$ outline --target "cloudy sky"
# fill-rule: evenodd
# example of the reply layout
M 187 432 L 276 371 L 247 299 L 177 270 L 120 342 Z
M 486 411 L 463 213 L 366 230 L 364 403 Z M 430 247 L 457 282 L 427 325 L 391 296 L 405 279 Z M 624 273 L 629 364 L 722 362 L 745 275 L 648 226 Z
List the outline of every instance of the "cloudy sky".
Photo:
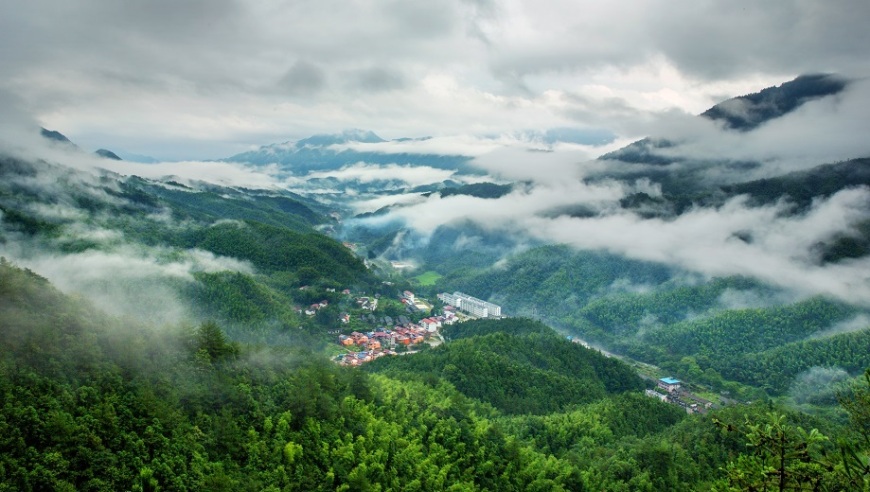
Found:
M 808 72 L 836 72 L 857 79 L 870 74 L 869 2 L 865 0 L 785 0 L 776 2 L 671 0 L 623 0 L 603 2 L 580 0 L 445 0 L 438 2 L 411 0 L 305 0 L 244 2 L 240 0 L 31 0 L 27 2 L 4 1 L 0 18 L 0 100 L 48 127 L 63 132 L 88 151 L 101 147 L 175 160 L 219 158 L 266 144 L 351 128 L 372 129 L 387 139 L 406 136 L 499 135 L 514 132 L 568 128 L 627 139 L 650 133 L 663 118 L 696 113 L 725 98 L 758 90 Z

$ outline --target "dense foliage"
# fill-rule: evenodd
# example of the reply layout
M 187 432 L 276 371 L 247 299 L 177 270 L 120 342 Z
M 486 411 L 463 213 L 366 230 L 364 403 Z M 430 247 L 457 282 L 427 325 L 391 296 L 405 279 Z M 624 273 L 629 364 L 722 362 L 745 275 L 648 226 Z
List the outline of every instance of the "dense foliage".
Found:
M 512 257 L 504 266 L 483 270 L 458 270 L 443 276 L 438 283 L 444 290 L 472 292 L 508 307 L 512 313 L 539 317 L 567 332 L 638 360 L 659 366 L 682 378 L 753 399 L 764 394 L 746 391 L 746 385 L 777 395 L 786 394 L 801 374 L 816 367 L 841 367 L 854 375 L 870 365 L 870 352 L 860 350 L 867 333 L 835 336 L 831 330 L 844 323 L 860 322 L 865 311 L 820 297 L 790 303 L 777 291 L 746 278 L 734 277 L 706 280 L 683 277 L 660 266 L 631 260 L 603 253 L 575 252 L 565 247 L 547 246 L 533 249 Z
M 285 228 L 254 222 L 235 222 L 229 221 L 215 224 L 209 227 L 194 230 L 186 236 L 184 246 L 200 248 L 221 255 L 250 261 L 259 270 L 265 273 L 278 271 L 301 272 L 309 272 L 308 276 L 299 275 L 302 283 L 312 283 L 322 277 L 325 272 L 331 280 L 349 284 L 366 274 L 366 266 L 346 248 L 336 241 L 318 233 L 300 234 Z
M 870 365 L 870 336 L 864 326 L 866 311 L 822 298 L 795 300 L 746 278 L 707 279 L 602 252 L 578 252 L 562 246 L 535 247 L 495 263 L 518 245 L 514 239 L 466 222 L 440 227 L 425 247 L 396 227 L 364 234 L 370 255 L 421 249 L 437 287 L 468 292 L 503 304 L 507 312 L 541 319 L 569 333 L 659 367 L 641 366 L 646 376 L 663 369 L 697 387 L 760 403 L 716 408 L 708 415 L 690 415 L 639 391 L 652 386 L 621 361 L 575 343 L 532 319 L 480 320 L 444 328 L 444 344 L 399 357 L 381 358 L 361 369 L 342 368 L 326 357 L 343 349 L 334 344 L 338 333 L 390 325 L 378 319 L 412 314 L 393 296 L 410 284 L 396 278 L 383 283 L 349 249 L 315 230 L 332 226 L 328 209 L 293 194 L 81 172 L 63 166 L 1 157 L 0 170 L 0 241 L 25 260 L 80 261 L 89 266 L 115 265 L 119 278 L 91 277 L 86 269 L 72 270 L 80 285 L 113 300 L 120 289 L 136 298 L 137 314 L 110 316 L 78 297 L 64 296 L 39 275 L 0 260 L 0 490 L 715 490 L 814 487 L 819 490 L 868 489 L 869 379 L 858 384 L 852 378 Z M 718 201 L 743 191 L 768 204 L 767 195 L 788 193 L 797 210 L 839 189 L 845 180 L 864 185 L 866 161 L 858 167 L 843 163 L 777 182 L 765 181 L 703 195 L 631 196 L 622 205 L 649 213 L 678 213 L 697 199 Z M 866 223 L 852 235 L 818 245 L 818 261 L 836 261 L 865 254 Z M 785 394 L 798 404 L 840 406 L 838 419 L 820 420 L 784 409 L 766 398 Z M 460 192 L 481 196 L 505 194 L 510 186 L 467 187 Z M 374 314 L 358 308 L 354 295 L 382 296 Z M 170 324 L 156 314 L 178 308 L 184 321 Z M 795 394 L 813 386 L 828 385 L 800 400 Z M 649 142 L 647 151 L 668 146 L 668 141 Z M 820 175 L 833 181 L 809 187 Z M 579 208 L 552 213 L 588 214 Z
M 0 445 L 0 490 L 445 490 L 680 490 L 730 486 L 765 480 L 743 443 L 756 443 L 768 407 L 733 407 L 709 417 L 687 417 L 680 409 L 626 390 L 643 386 L 626 366 L 547 331 L 543 325 L 525 320 L 471 322 L 456 331 L 454 341 L 419 354 L 393 358 L 371 373 L 342 368 L 304 349 L 233 343 L 216 323 L 206 322 L 193 327 L 159 328 L 105 316 L 82 301 L 64 296 L 35 274 L 3 262 L 0 266 Z M 836 461 L 832 441 L 812 437 L 809 457 L 787 462 L 786 471 L 835 489 L 867 479 L 860 441 L 843 441 L 851 461 Z M 858 389 L 847 406 L 859 429 L 866 428 L 866 391 Z M 797 414 L 775 428 L 825 427 Z M 807 434 L 789 430 L 789 447 L 798 448 Z M 461 378 L 478 378 L 466 386 Z
M 463 395 L 445 381 L 427 382 L 393 379 L 342 368 L 305 351 L 242 347 L 229 341 L 215 323 L 203 323 L 199 327 L 157 330 L 109 318 L 53 289 L 43 278 L 5 264 L 0 267 L 0 317 L 2 324 L 0 440 L 4 451 L 0 463 L 0 490 L 155 490 L 162 488 L 181 490 L 444 490 L 585 490 L 587 481 L 578 463 L 549 454 L 570 445 L 559 427 L 548 424 L 546 433 L 531 432 L 525 420 L 502 421 L 497 411 Z M 612 402 L 573 411 L 564 418 L 578 426 L 571 433 L 599 433 L 581 426 L 593 416 L 609 436 L 652 432 L 679 420 L 679 414 L 655 400 L 626 396 Z M 630 412 L 647 408 L 640 420 Z
M 505 413 L 516 414 L 532 413 L 539 414 L 562 410 L 574 405 L 598 400 L 609 394 L 642 389 L 644 385 L 638 376 L 625 364 L 565 339 L 543 325 L 525 320 L 504 320 L 500 321 L 475 321 L 463 323 L 458 331 L 464 337 L 411 357 L 382 358 L 368 365 L 368 369 L 400 377 L 412 375 L 425 379 L 437 376 L 451 383 L 463 394 L 488 403 Z M 479 329 L 480 335 L 469 336 Z M 504 331 L 495 330 L 499 326 L 504 326 Z

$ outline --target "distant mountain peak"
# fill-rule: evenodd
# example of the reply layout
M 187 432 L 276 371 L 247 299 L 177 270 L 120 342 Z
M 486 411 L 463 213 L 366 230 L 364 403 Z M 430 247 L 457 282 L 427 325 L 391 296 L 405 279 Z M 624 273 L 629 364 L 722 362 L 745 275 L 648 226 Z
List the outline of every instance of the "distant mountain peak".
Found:
M 320 134 L 299 140 L 262 146 L 258 149 L 238 154 L 221 160 L 232 162 L 241 162 L 257 165 L 277 164 L 295 174 L 303 175 L 313 171 L 339 170 L 343 167 L 361 162 L 376 165 L 396 164 L 417 165 L 465 172 L 469 170 L 467 164 L 470 158 L 466 156 L 407 152 L 391 153 L 379 148 L 355 148 L 351 143 L 382 143 L 389 142 L 370 130 L 350 129 L 336 134 Z M 419 139 L 398 140 L 401 141 L 415 141 Z
M 352 142 L 369 143 L 380 143 L 387 142 L 372 131 L 357 129 L 349 129 L 337 134 L 319 134 L 297 141 L 295 145 L 297 148 L 308 147 L 323 147 L 331 145 L 348 143 Z
M 726 128 L 743 131 L 749 131 L 768 121 L 782 116 L 796 109 L 803 104 L 811 100 L 839 93 L 849 84 L 847 79 L 835 74 L 806 74 L 777 86 L 767 88 L 755 93 L 732 98 L 715 105 L 700 115 L 713 120 L 724 121 Z
M 74 145 L 71 140 L 61 133 L 57 131 L 51 130 L 41 127 L 40 130 L 40 134 L 45 138 L 54 141 Z
M 781 85 L 766 88 L 756 93 L 731 98 L 712 107 L 699 116 L 724 123 L 725 128 L 745 132 L 750 131 L 769 121 L 783 116 L 795 110 L 806 102 L 839 93 L 848 85 L 849 80 L 836 74 L 809 74 L 800 76 Z M 662 166 L 685 160 L 684 158 L 661 150 L 675 147 L 677 143 L 664 138 L 647 137 L 600 156 L 600 160 L 616 160 L 628 163 Z
M 120 157 L 115 153 L 109 150 L 101 148 L 95 151 L 95 154 L 99 155 L 101 157 L 110 159 L 115 160 L 122 160 L 122 158 Z

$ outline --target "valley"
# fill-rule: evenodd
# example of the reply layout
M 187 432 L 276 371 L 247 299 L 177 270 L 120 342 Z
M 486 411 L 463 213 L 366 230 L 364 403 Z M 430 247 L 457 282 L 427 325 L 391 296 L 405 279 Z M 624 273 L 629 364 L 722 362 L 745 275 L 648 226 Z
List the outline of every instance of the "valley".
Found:
M 560 172 L 493 168 L 485 157 L 425 152 L 431 140 L 385 140 L 371 132 L 351 131 L 268 146 L 222 160 L 164 168 L 85 152 L 60 132 L 35 132 L 27 145 L 0 148 L 0 443 L 0 490 L 754 490 L 770 481 L 770 466 L 794 488 L 809 480 L 821 490 L 861 490 L 869 481 L 866 446 L 870 356 L 870 285 L 867 281 L 868 179 L 866 156 L 780 172 L 767 160 L 698 158 L 692 134 L 680 140 L 644 139 L 582 164 L 552 152 L 521 151 L 524 161 L 550 163 Z M 696 117 L 728 139 L 751 136 L 814 101 L 836 96 L 853 82 L 813 75 L 740 99 Z M 724 111 L 738 103 L 748 107 L 744 120 Z

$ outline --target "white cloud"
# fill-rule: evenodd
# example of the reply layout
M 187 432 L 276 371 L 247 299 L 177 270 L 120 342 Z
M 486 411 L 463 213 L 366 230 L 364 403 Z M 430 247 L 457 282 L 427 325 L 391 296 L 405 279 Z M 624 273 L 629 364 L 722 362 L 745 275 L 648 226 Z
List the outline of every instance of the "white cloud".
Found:
M 870 8 L 862 0 L 801 1 L 772 4 L 751 2 L 637 1 L 596 2 L 567 0 L 482 2 L 451 0 L 436 5 L 422 1 L 294 2 L 225 0 L 179 4 L 162 0 L 122 7 L 89 0 L 34 0 L 7 10 L 0 21 L 0 43 L 17 48 L 0 53 L 0 65 L 6 75 L 0 86 L 20 99 L 23 109 L 45 126 L 62 131 L 90 151 L 100 146 L 177 161 L 224 157 L 257 145 L 352 127 L 373 128 L 388 137 L 461 134 L 482 135 L 577 125 L 586 128 L 610 128 L 625 137 L 639 136 L 632 124 L 672 111 L 696 113 L 722 98 L 750 92 L 808 71 L 837 71 L 858 77 L 867 75 L 870 67 L 864 48 L 870 39 L 863 22 Z
M 335 171 L 314 172 L 307 175 L 307 179 L 332 177 L 344 181 L 356 181 L 362 183 L 368 183 L 387 180 L 398 180 L 412 187 L 436 183 L 450 179 L 455 175 L 454 171 L 433 168 L 424 166 L 401 165 L 397 164 L 381 165 L 358 163 Z
M 626 213 L 587 218 L 560 217 L 555 219 L 529 217 L 521 222 L 523 228 L 541 239 L 569 244 L 582 249 L 603 249 L 633 258 L 669 264 L 710 276 L 746 275 L 791 290 L 809 294 L 829 294 L 853 303 L 868 304 L 870 299 L 870 259 L 866 258 L 821 266 L 813 261 L 813 246 L 839 232 L 848 231 L 859 218 L 866 217 L 870 203 L 870 190 L 863 188 L 842 191 L 829 199 L 818 203 L 807 214 L 799 216 L 785 216 L 781 213 L 783 205 L 749 208 L 738 198 L 717 209 L 695 209 L 671 220 L 645 219 Z M 738 236 L 750 236 L 749 243 Z
M 249 263 L 230 258 L 216 256 L 210 252 L 194 249 L 181 252 L 173 252 L 156 249 L 146 250 L 132 245 L 123 245 L 103 250 L 88 250 L 80 253 L 62 254 L 47 251 L 40 246 L 23 241 L 19 242 L 8 242 L 0 247 L 0 254 L 22 267 L 30 268 L 45 277 L 61 290 L 69 294 L 84 296 L 101 309 L 111 314 L 130 316 L 159 325 L 176 323 L 191 319 L 187 304 L 179 297 L 178 285 L 193 282 L 193 272 L 239 271 L 252 274 L 253 268 Z M 110 234 L 110 240 L 117 237 Z

